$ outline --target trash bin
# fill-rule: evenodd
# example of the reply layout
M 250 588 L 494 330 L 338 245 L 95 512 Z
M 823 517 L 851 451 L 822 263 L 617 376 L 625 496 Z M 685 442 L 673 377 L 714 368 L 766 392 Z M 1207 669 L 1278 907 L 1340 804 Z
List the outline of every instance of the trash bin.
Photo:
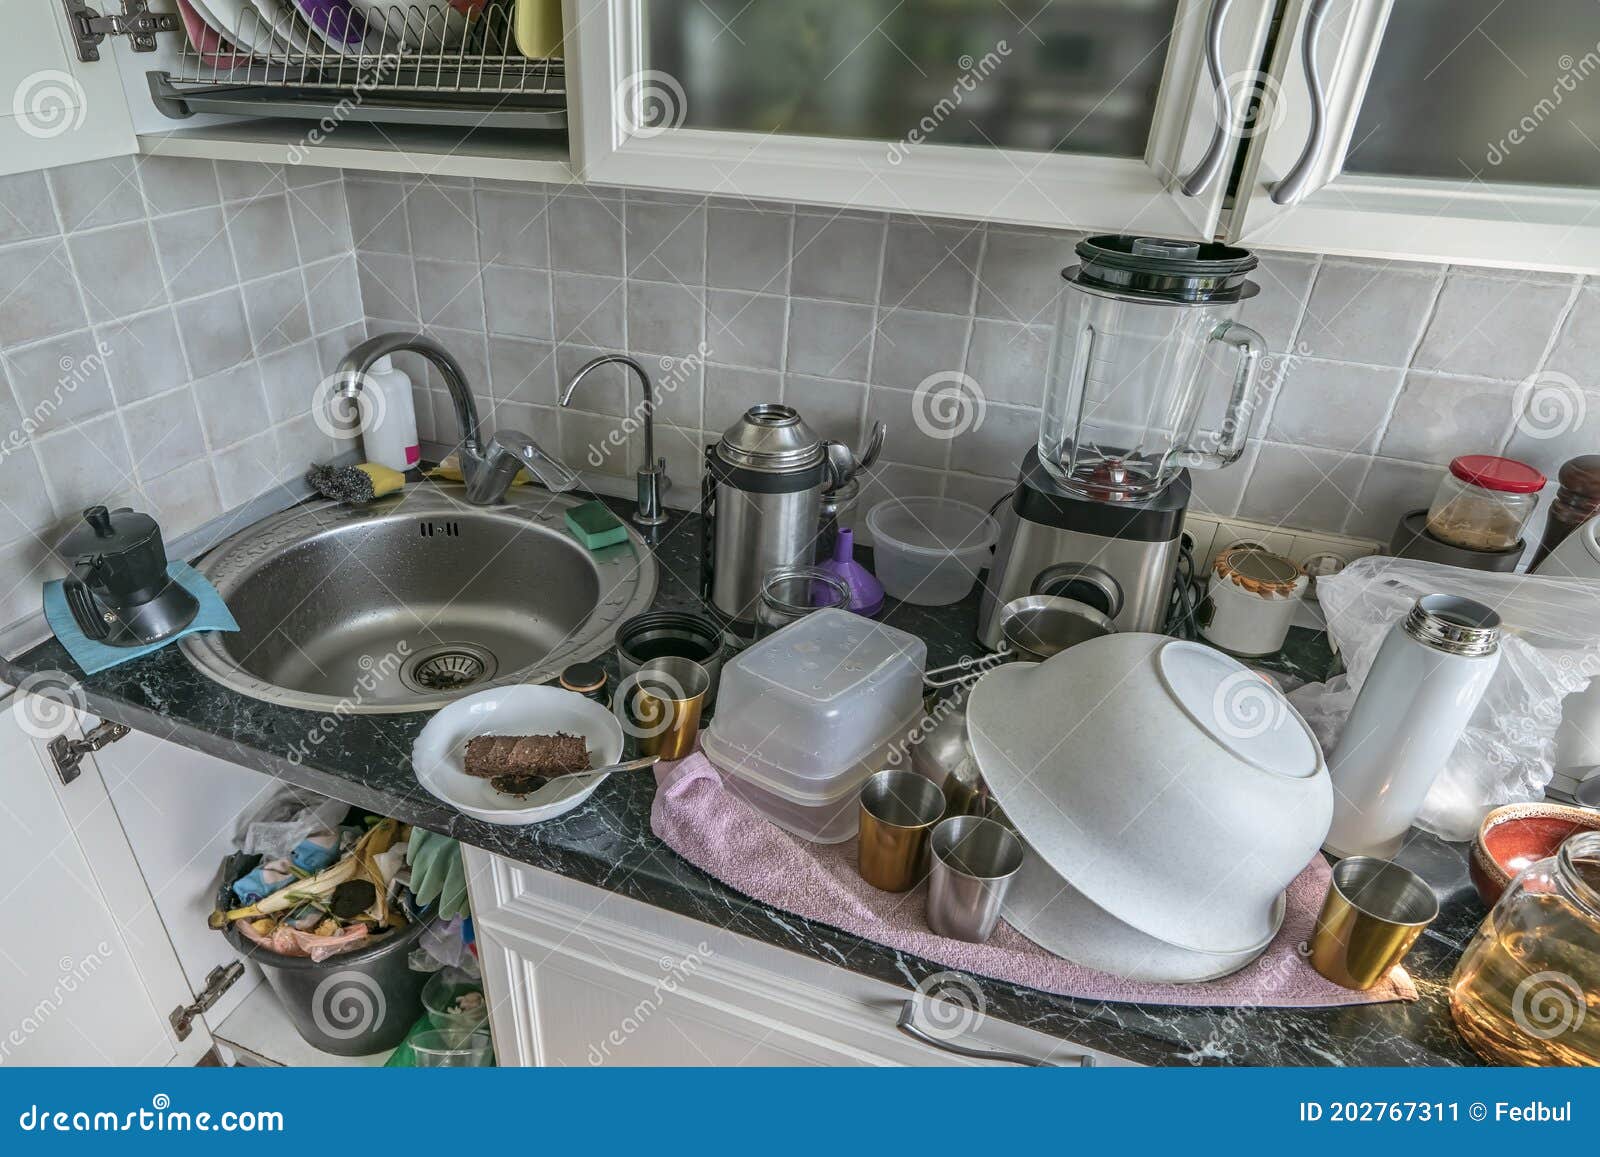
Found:
M 258 964 L 302 1038 L 314 1048 L 339 1056 L 362 1056 L 386 1051 L 398 1045 L 423 1012 L 420 994 L 431 974 L 410 969 L 410 953 L 434 916 L 431 910 L 426 917 L 368 947 L 337 955 L 317 963 L 308 957 L 285 956 L 253 943 L 230 925 L 223 932 L 240 957 Z M 225 864 L 217 904 L 225 910 L 232 905 L 231 884 L 250 868 L 240 866 L 259 857 L 233 856 Z

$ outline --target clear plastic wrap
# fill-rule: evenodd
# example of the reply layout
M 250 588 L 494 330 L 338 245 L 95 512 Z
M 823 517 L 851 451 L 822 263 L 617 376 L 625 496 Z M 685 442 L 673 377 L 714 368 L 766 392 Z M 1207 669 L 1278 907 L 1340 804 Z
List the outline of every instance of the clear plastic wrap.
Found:
M 1289 696 L 1331 752 L 1386 632 L 1423 595 L 1438 593 L 1468 597 L 1496 609 L 1503 621 L 1500 665 L 1468 727 L 1430 791 L 1417 825 L 1447 840 L 1470 840 L 1487 810 L 1503 804 L 1540 798 L 1552 775 L 1556 733 L 1561 721 L 1563 697 L 1584 688 L 1600 668 L 1600 581 L 1480 572 L 1426 562 L 1375 556 L 1358 560 L 1338 574 L 1317 579 L 1318 598 L 1347 672 L 1324 683 L 1305 685 Z

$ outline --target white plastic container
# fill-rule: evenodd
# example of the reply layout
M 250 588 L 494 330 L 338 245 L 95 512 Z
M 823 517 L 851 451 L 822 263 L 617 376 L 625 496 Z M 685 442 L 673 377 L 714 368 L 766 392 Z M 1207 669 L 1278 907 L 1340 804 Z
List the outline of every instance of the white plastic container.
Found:
M 1268 655 L 1281 649 L 1309 582 L 1301 567 L 1288 558 L 1252 546 L 1223 551 L 1215 560 L 1206 598 L 1199 611 L 1200 634 L 1209 643 L 1237 655 L 1248 656 Z
M 1000 532 L 997 522 L 980 508 L 940 497 L 912 497 L 885 500 L 871 507 L 866 520 L 873 540 L 875 572 L 889 596 L 917 605 L 940 606 L 959 602 L 971 590 L 981 570 L 991 563 L 991 550 Z
M 402 472 L 417 467 L 421 461 L 411 378 L 393 365 L 391 358 L 386 356 L 377 360 L 365 376 L 362 389 L 374 392 L 375 400 L 363 413 L 362 440 L 366 460 Z
M 916 637 L 839 609 L 819 610 L 748 648 L 724 667 L 719 684 L 716 717 L 700 737 L 705 754 L 724 774 L 731 788 L 779 826 L 814 842 L 830 843 L 849 839 L 856 831 L 855 795 L 865 777 L 881 769 L 892 745 L 920 718 L 926 645 Z

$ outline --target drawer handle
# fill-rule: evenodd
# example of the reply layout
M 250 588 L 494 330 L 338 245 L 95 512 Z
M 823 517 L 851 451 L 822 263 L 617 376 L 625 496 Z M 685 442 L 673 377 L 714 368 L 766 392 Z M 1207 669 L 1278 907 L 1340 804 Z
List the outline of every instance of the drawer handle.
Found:
M 907 999 L 902 1006 L 896 1024 L 901 1032 L 922 1044 L 962 1057 L 1029 1067 L 1094 1067 L 1094 1058 L 1086 1054 L 1070 1054 L 1057 1059 L 1042 1059 L 1015 1052 L 966 1045 L 953 1040 L 946 1040 L 929 1032 L 916 1022 L 916 999 Z

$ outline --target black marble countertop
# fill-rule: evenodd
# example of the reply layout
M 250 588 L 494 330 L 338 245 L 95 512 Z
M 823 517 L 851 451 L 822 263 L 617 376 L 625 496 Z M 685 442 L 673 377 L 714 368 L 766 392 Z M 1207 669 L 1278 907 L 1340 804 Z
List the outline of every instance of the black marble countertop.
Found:
M 348 716 L 315 747 L 303 742 L 321 718 L 315 713 L 261 702 L 224 688 L 192 668 L 176 646 L 78 681 L 89 712 L 553 872 L 904 987 L 945 968 L 750 900 L 703 874 L 667 848 L 648 827 L 654 784 L 649 776 L 612 776 L 583 806 L 556 820 L 520 829 L 489 825 L 462 815 L 419 788 L 408 755 L 427 714 Z M 1215 1009 L 1123 1004 L 1069 998 L 977 977 L 991 1014 L 1143 1064 L 1447 1065 L 1476 1063 L 1450 1024 L 1447 984 L 1454 963 L 1485 912 L 1467 880 L 1463 849 L 1424 837 L 1413 841 L 1403 858 L 1433 882 L 1444 904 L 1440 918 L 1424 935 L 1406 962 L 1422 994 L 1417 1002 L 1303 1010 L 1264 1008 Z M 926 608 L 893 603 L 883 619 L 928 641 L 930 666 L 975 653 L 976 594 L 954 607 Z M 675 513 L 655 537 L 661 573 L 658 607 L 694 608 L 700 534 L 698 516 Z M 0 664 L 0 677 L 15 685 L 38 673 L 78 671 L 54 639 Z M 1295 674 L 1318 678 L 1328 655 L 1319 638 L 1297 628 L 1277 667 Z

